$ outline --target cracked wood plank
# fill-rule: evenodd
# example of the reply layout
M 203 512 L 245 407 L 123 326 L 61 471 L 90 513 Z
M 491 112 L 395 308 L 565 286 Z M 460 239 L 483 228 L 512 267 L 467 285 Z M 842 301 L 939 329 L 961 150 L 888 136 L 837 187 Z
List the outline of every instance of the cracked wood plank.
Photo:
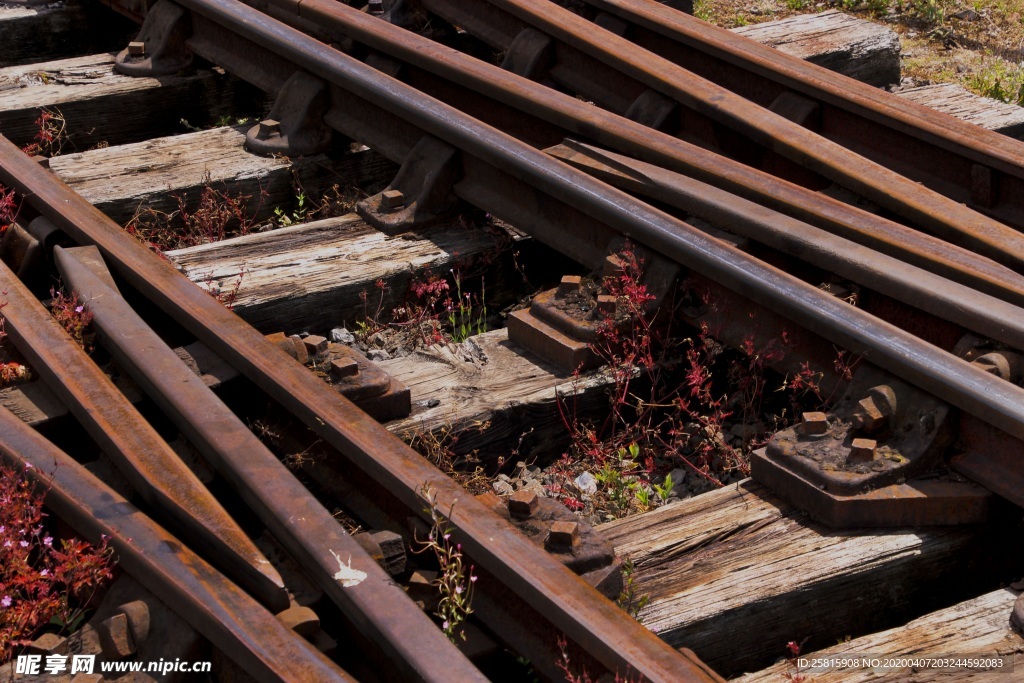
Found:
M 395 164 L 368 150 L 332 156 L 317 155 L 292 159 L 261 157 L 245 151 L 242 145 L 248 125 L 213 129 L 56 157 L 50 160 L 50 168 L 77 192 L 124 226 L 141 206 L 167 212 L 178 208 L 173 195 L 186 196 L 195 203 L 207 181 L 215 188 L 232 194 L 248 196 L 249 215 L 259 221 L 269 217 L 274 207 L 282 206 L 286 214 L 292 210 L 298 183 L 311 199 L 336 184 L 343 188 L 350 185 L 381 184 L 389 182 L 398 168 Z
M 807 658 L 827 657 L 850 658 L 853 654 L 882 659 L 886 658 L 969 657 L 982 659 L 1000 657 L 1002 665 L 989 668 L 965 666 L 939 670 L 927 667 L 897 667 L 875 670 L 869 667 L 832 667 L 825 670 L 805 671 L 784 661 L 758 672 L 748 674 L 736 679 L 736 683 L 763 683 L 785 681 L 787 674 L 803 674 L 815 683 L 866 683 L 870 681 L 909 681 L 917 683 L 999 683 L 1019 677 L 1024 661 L 1024 638 L 1009 624 L 1009 616 L 1019 593 L 1009 589 L 1000 589 L 914 620 L 905 625 L 849 641 L 817 652 L 801 654 Z
M 379 304 L 383 317 L 403 301 L 411 279 L 428 269 L 444 273 L 457 262 L 497 250 L 503 238 L 488 231 L 447 224 L 416 233 L 388 236 L 374 229 L 353 213 L 349 215 L 168 252 L 167 256 L 192 280 L 211 289 L 230 291 L 244 271 L 232 309 L 262 332 L 326 331 L 333 326 L 372 315 Z M 387 282 L 383 300 L 378 303 L 377 279 Z M 360 297 L 364 291 L 371 297 L 365 306 Z
M 800 15 L 784 19 L 731 29 L 735 33 L 772 47 L 791 55 L 874 86 L 881 87 L 900 82 L 900 46 L 897 34 L 885 26 L 851 16 L 837 10 L 829 10 L 818 14 Z
M 687 646 L 723 675 L 731 676 L 768 666 L 784 653 L 786 642 L 807 639 L 804 649 L 811 650 L 898 624 L 992 588 L 1013 574 L 1008 567 L 1019 561 L 1020 549 L 1005 540 L 1013 535 L 1001 524 L 885 530 L 835 530 L 815 523 L 757 483 L 749 480 L 645 514 L 600 526 L 620 554 L 631 557 L 637 567 L 636 592 L 652 598 L 641 614 L 642 622 L 675 647 Z
M 600 370 L 583 373 L 577 378 L 560 372 L 541 359 L 509 341 L 506 328 L 471 337 L 460 345 L 440 345 L 418 350 L 407 356 L 384 361 L 380 364 L 387 372 L 410 388 L 414 407 L 412 416 L 386 424 L 389 430 L 406 439 L 428 432 L 449 442 L 454 452 L 460 455 L 478 451 L 477 455 L 491 463 L 499 457 L 507 457 L 516 449 L 522 457 L 540 461 L 560 456 L 570 441 L 561 414 L 597 415 L 608 406 L 607 388 L 612 384 L 610 378 Z
M 47 62 L 0 68 L 0 128 L 9 139 L 20 145 L 31 142 L 38 129 L 35 123 L 43 107 L 61 114 L 66 124 L 67 143 L 63 152 L 83 151 L 99 145 L 117 145 L 164 134 L 184 132 L 183 118 L 195 126 L 209 125 L 221 117 L 262 108 L 263 96 L 257 90 L 217 68 L 192 69 L 183 74 L 155 78 L 123 76 L 113 71 L 114 53 L 102 53 Z

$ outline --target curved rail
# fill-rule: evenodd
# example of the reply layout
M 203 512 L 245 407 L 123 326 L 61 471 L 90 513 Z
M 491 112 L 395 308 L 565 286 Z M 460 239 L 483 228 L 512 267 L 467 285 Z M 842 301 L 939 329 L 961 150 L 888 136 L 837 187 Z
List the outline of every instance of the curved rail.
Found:
M 136 410 L 107 376 L 100 370 L 5 264 L 0 262 L 0 291 L 6 304 L 2 312 L 6 331 L 20 352 L 27 358 L 49 387 L 65 404 L 139 494 L 200 548 L 208 557 L 266 605 L 278 612 L 289 605 L 283 579 L 193 473 Z
M 283 546 L 351 622 L 381 649 L 380 659 L 406 681 L 435 681 L 447 678 L 469 682 L 486 680 L 394 581 L 282 463 L 130 307 L 127 302 L 84 263 L 89 261 L 105 271 L 101 256 L 90 260 L 80 249 L 96 250 L 94 246 L 67 251 L 58 246 L 54 251 L 55 262 L 64 279 L 77 290 L 85 306 L 93 315 L 93 324 L 111 355 L 159 406 L 234 489 Z M 344 585 L 335 578 L 343 559 L 348 567 L 363 573 L 364 579 L 353 585 Z

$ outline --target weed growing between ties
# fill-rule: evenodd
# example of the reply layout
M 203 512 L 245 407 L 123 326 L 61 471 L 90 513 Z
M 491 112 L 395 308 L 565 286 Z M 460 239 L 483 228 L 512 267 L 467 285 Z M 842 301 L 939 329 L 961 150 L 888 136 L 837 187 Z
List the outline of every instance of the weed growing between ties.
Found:
M 51 313 L 72 338 L 87 354 L 94 350 L 95 335 L 90 328 L 93 316 L 91 312 L 85 309 L 84 303 L 79 300 L 77 293 L 67 294 L 64 289 L 51 288 L 50 293 L 52 298 L 50 304 Z
M 14 191 L 0 185 L 0 235 L 1 237 L 16 219 L 19 211 L 19 206 Z
M 469 290 L 462 266 L 454 266 L 445 277 L 428 271 L 422 278 L 413 278 L 403 304 L 386 312 L 384 303 L 388 297 L 388 286 L 384 280 L 376 280 L 374 293 L 361 292 L 365 316 L 356 323 L 356 336 L 363 345 L 370 348 L 399 348 L 407 350 L 418 347 L 463 342 L 471 336 L 487 331 L 486 285 L 484 275 L 469 276 L 479 284 L 479 293 Z
M 738 351 L 722 346 L 705 322 L 688 337 L 681 337 L 670 327 L 679 306 L 688 299 L 708 297 L 683 284 L 683 294 L 663 304 L 660 315 L 646 311 L 651 296 L 640 279 L 644 265 L 628 244 L 618 255 L 624 267 L 618 275 L 604 279 L 604 288 L 619 299 L 617 310 L 626 312 L 631 324 L 623 327 L 620 320 L 607 319 L 600 325 L 593 349 L 607 364 L 604 371 L 611 380 L 607 415 L 599 420 L 578 415 L 572 395 L 560 397 L 558 407 L 572 444 L 561 460 L 547 470 L 547 493 L 595 522 L 649 510 L 671 500 L 723 485 L 749 475 L 749 453 L 765 443 L 769 434 L 787 425 L 791 416 L 808 404 L 818 407 L 824 401 L 817 383 L 821 376 L 806 365 L 801 373 L 786 380 L 775 380 L 768 367 L 782 359 L 788 350 L 785 336 L 759 348 L 751 334 Z
M 568 650 L 568 643 L 564 637 L 560 637 L 557 642 L 561 655 L 555 665 L 564 673 L 566 683 L 597 683 L 608 679 L 604 676 L 593 678 L 585 668 L 578 672 L 574 669 Z M 614 683 L 639 683 L 645 679 L 641 676 L 628 672 L 624 675 L 616 671 L 614 677 Z
M 33 142 L 23 146 L 22 151 L 31 156 L 37 156 L 54 157 L 59 155 L 68 141 L 66 121 L 59 110 L 43 108 L 35 122 L 37 129 Z
M 204 178 L 197 205 L 193 209 L 186 195 L 172 195 L 178 207 L 169 213 L 149 207 L 139 209 L 126 226 L 126 231 L 156 251 L 164 251 L 220 241 L 226 238 L 248 234 L 257 224 L 252 217 L 255 212 L 248 207 L 253 195 L 233 193 L 225 187 L 217 189 L 208 174 Z
M 421 493 L 428 503 L 426 510 L 431 516 L 433 523 L 426 540 L 417 541 L 420 545 L 419 554 L 431 550 L 438 564 L 438 577 L 433 583 L 441 596 L 434 614 L 441 620 L 441 627 L 447 637 L 453 642 L 467 638 L 461 625 L 472 612 L 472 601 L 473 591 L 478 577 L 473 573 L 474 567 L 466 562 L 463 556 L 461 544 L 453 542 L 450 519 L 454 504 L 449 509 L 447 515 L 441 512 L 436 503 L 436 492 L 425 485 Z
M 75 631 L 83 622 L 95 591 L 112 577 L 112 551 L 106 538 L 96 547 L 77 539 L 63 539 L 58 543 L 46 528 L 46 515 L 43 511 L 43 495 L 34 490 L 24 473 L 0 466 L 0 663 L 9 660 L 18 649 L 25 646 L 43 629 L 50 629 L 64 635 Z
M 239 272 L 233 283 L 229 287 L 225 287 L 220 283 L 215 281 L 212 274 L 206 274 L 201 287 L 228 310 L 233 310 L 244 278 L 248 271 L 243 267 Z

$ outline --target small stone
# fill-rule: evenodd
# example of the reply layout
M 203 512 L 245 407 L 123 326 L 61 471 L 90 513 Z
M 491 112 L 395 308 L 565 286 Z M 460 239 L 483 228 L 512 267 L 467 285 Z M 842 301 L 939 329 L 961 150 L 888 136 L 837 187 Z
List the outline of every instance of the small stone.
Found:
M 732 426 L 730 431 L 732 435 L 741 439 L 747 440 L 755 437 L 759 434 L 765 431 L 763 423 L 745 424 L 740 423 Z
M 367 359 L 374 361 L 380 361 L 389 360 L 392 356 L 386 350 L 382 349 L 370 349 L 367 353 Z
M 684 483 L 688 475 L 687 469 L 679 468 L 674 468 L 666 477 L 666 478 L 670 476 L 673 483 L 673 487 L 679 486 Z
M 336 327 L 329 332 L 330 340 L 335 343 L 351 344 L 356 341 L 354 335 L 344 327 Z
M 509 482 L 505 481 L 495 480 L 492 484 L 492 488 L 496 494 L 503 496 L 508 496 L 513 494 L 515 490 L 513 486 Z
M 595 476 L 589 472 L 584 472 L 574 479 L 574 484 L 578 490 L 582 493 L 591 495 L 596 493 L 598 482 Z

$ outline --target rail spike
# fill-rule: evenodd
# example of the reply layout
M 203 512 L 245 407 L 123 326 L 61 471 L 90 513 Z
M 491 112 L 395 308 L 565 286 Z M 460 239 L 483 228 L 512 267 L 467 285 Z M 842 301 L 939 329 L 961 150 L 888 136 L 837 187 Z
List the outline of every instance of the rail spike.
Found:
M 434 137 L 426 135 L 419 140 L 406 157 L 395 179 L 386 190 L 360 201 L 356 206 L 357 213 L 372 226 L 388 234 L 393 235 L 429 225 L 442 219 L 458 202 L 451 188 L 460 178 L 462 171 L 458 150 Z
M 191 15 L 180 6 L 168 0 L 160 0 L 147 13 L 137 38 L 116 56 L 114 70 L 124 75 L 146 77 L 171 75 L 191 66 L 193 55 L 184 42 L 191 35 Z
M 331 104 L 326 82 L 298 70 L 283 85 L 267 118 L 249 130 L 246 135 L 245 148 L 251 152 L 265 156 L 277 155 L 292 156 L 313 155 L 327 150 L 334 142 L 334 131 L 323 122 L 323 116 Z

